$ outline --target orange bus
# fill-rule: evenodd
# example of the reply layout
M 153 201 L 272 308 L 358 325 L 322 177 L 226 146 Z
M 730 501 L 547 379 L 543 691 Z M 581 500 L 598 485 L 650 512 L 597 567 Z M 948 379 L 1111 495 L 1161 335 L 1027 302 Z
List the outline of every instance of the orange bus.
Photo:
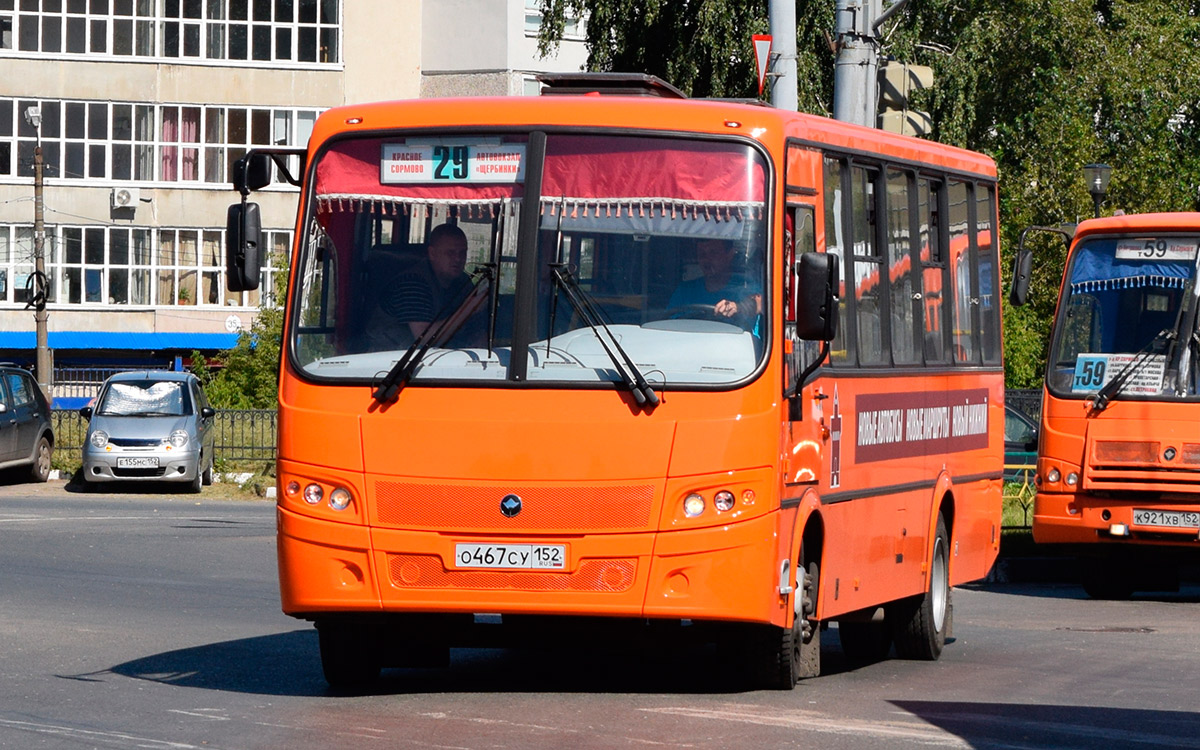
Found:
M 1071 238 L 1054 324 L 1043 399 L 1033 531 L 1036 542 L 1069 545 L 1086 561 L 1081 567 L 1085 590 L 1095 598 L 1127 598 L 1136 590 L 1170 590 L 1178 587 L 1176 558 L 1195 554 L 1200 545 L 1200 438 L 1195 430 L 1200 409 L 1197 358 L 1197 248 L 1200 243 L 1200 212 L 1119 216 L 1083 221 Z M 1030 264 L 1028 251 L 1019 253 Z
M 234 288 L 255 284 L 260 220 L 245 196 L 277 174 L 301 187 L 279 388 L 278 555 L 283 610 L 317 625 L 324 676 L 335 686 L 373 681 L 383 667 L 446 664 L 452 647 L 573 633 L 617 641 L 638 632 L 716 644 L 723 660 L 758 684 L 786 689 L 820 671 L 820 630 L 836 621 L 844 649 L 853 659 L 938 658 L 952 623 L 951 586 L 986 576 L 997 554 L 1001 509 L 1003 408 L 994 163 L 980 154 L 764 106 L 688 99 L 652 76 L 578 75 L 549 79 L 542 97 L 410 101 L 343 106 L 320 116 L 306 151 L 254 150 L 239 163 L 234 181 L 244 198 L 229 214 L 228 275 Z

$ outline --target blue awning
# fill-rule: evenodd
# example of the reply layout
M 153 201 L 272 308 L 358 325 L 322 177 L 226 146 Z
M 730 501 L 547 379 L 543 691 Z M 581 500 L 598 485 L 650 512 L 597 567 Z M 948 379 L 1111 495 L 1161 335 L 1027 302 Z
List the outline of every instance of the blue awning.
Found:
M 237 333 L 153 332 L 109 332 L 49 331 L 48 336 L 48 348 L 56 350 L 102 349 L 120 351 L 161 351 L 222 350 L 231 348 L 236 345 L 238 337 Z M 36 350 L 36 335 L 33 330 L 0 332 L 0 350 Z

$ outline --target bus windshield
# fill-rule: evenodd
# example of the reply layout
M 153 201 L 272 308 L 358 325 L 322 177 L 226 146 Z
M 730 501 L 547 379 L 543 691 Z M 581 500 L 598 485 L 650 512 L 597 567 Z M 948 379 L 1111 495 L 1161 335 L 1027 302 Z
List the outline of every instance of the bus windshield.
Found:
M 1086 239 L 1075 248 L 1070 260 L 1056 322 L 1055 353 L 1046 383 L 1055 394 L 1085 396 L 1097 393 L 1115 378 L 1124 380 L 1109 387 L 1124 396 L 1167 397 L 1196 394 L 1195 386 L 1177 390 L 1175 372 L 1179 363 L 1174 342 L 1190 340 L 1190 331 L 1179 331 L 1180 326 L 1192 325 L 1188 312 L 1196 285 L 1198 237 L 1165 236 L 1161 237 L 1114 237 Z
M 299 253 L 290 348 L 293 362 L 307 377 L 350 384 L 377 381 L 408 354 L 415 363 L 407 382 L 506 380 L 567 384 L 620 382 L 622 375 L 611 342 L 655 385 L 667 387 L 735 384 L 755 374 L 765 353 L 767 240 L 765 216 L 768 168 L 760 152 L 743 142 L 619 135 L 550 134 L 536 144 L 531 134 L 397 135 L 337 140 L 318 156 L 304 240 Z M 536 232 L 521 226 L 536 216 Z

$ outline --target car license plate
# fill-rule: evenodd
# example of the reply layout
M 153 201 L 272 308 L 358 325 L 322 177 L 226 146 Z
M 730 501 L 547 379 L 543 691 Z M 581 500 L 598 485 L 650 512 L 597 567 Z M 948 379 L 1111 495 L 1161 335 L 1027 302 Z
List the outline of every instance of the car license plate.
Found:
M 117 460 L 117 468 L 157 468 L 159 465 L 158 457 L 119 457 Z
M 464 568 L 531 569 L 565 569 L 565 545 L 512 544 L 492 543 L 458 543 L 455 549 L 455 567 Z
M 1133 512 L 1133 525 L 1152 526 L 1170 528 L 1193 529 L 1200 529 L 1200 512 L 1192 511 L 1173 511 L 1142 509 L 1135 508 Z

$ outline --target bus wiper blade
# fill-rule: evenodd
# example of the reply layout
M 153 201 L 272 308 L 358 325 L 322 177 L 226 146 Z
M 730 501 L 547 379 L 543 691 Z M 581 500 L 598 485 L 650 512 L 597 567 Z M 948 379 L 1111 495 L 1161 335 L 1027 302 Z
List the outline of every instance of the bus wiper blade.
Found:
M 623 348 L 609 327 L 604 321 L 589 294 L 580 285 L 565 263 L 551 263 L 552 275 L 555 282 L 564 292 L 568 301 L 583 321 L 589 326 L 639 406 L 650 410 L 659 404 L 660 398 L 647 381 L 642 373 Z
M 1169 341 L 1173 343 L 1177 337 L 1176 331 L 1172 329 L 1163 329 L 1157 334 L 1140 350 L 1136 353 L 1135 357 L 1123 366 L 1112 379 L 1097 391 L 1091 398 L 1091 413 L 1095 414 L 1103 411 L 1120 391 L 1132 374 L 1140 370 L 1145 363 L 1153 355 L 1156 345 Z
M 486 264 L 477 271 L 481 278 L 468 295 L 447 315 L 425 329 L 383 379 L 372 395 L 375 401 L 381 404 L 395 400 L 398 393 L 409 382 L 417 366 L 430 348 L 449 340 L 481 306 L 487 297 L 494 277 L 494 269 L 491 264 Z

